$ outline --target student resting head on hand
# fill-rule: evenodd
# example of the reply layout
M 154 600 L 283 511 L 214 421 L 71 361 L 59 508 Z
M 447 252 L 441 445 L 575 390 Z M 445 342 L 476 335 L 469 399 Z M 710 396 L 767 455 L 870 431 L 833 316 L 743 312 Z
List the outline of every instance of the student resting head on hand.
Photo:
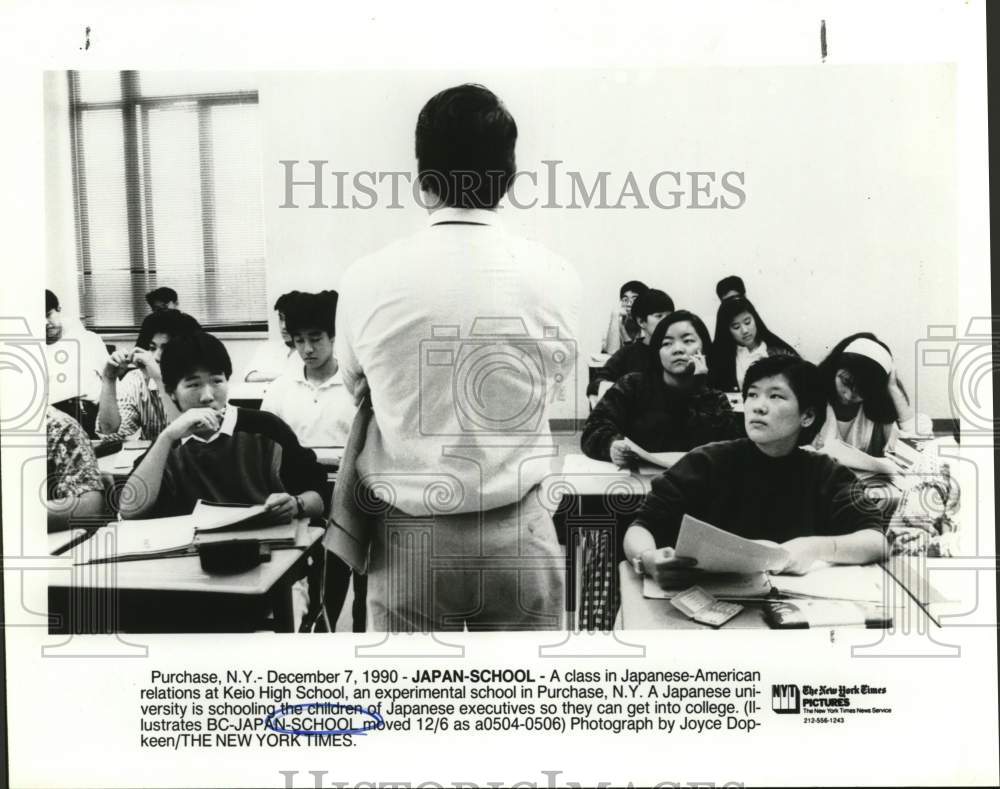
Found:
M 685 452 L 700 444 L 741 436 L 740 422 L 723 393 L 708 386 L 705 352 L 709 344 L 709 334 L 702 320 L 690 311 L 678 310 L 660 320 L 652 334 L 648 349 L 650 359 L 648 371 L 625 375 L 597 402 L 584 427 L 581 442 L 584 453 L 595 459 L 610 460 L 620 466 L 633 465 L 636 459 L 625 443 L 627 437 L 649 452 Z
M 121 516 L 131 518 L 188 514 L 200 499 L 229 503 L 266 505 L 275 522 L 286 522 L 292 518 L 321 516 L 325 505 L 319 492 L 326 488 L 326 473 L 318 463 L 312 450 L 302 448 L 291 428 L 274 414 L 228 406 L 228 381 L 232 371 L 231 359 L 221 341 L 208 333 L 198 333 L 174 338 L 163 350 L 160 363 L 163 385 L 180 413 L 162 431 L 131 474 L 121 495 Z
M 851 335 L 838 343 L 819 367 L 830 404 L 825 425 L 816 440 L 816 448 L 855 469 L 889 474 L 899 472 L 899 467 L 884 455 L 892 450 L 900 432 L 931 433 L 930 420 L 925 416 L 915 414 L 908 395 L 897 375 L 893 359 L 888 346 L 873 334 L 865 332 Z
M 802 448 L 811 442 L 825 421 L 826 401 L 821 375 L 815 365 L 787 355 L 762 359 L 751 366 L 744 383 L 746 439 L 714 443 L 693 450 L 652 482 L 652 489 L 625 536 L 624 545 L 627 558 L 663 585 L 675 587 L 697 582 L 697 570 L 689 559 L 675 556 L 673 548 L 685 513 L 742 537 L 779 543 L 790 555 L 782 573 L 805 573 L 817 561 L 841 564 L 864 564 L 882 560 L 887 547 L 879 512 L 865 506 L 854 473 L 825 455 Z

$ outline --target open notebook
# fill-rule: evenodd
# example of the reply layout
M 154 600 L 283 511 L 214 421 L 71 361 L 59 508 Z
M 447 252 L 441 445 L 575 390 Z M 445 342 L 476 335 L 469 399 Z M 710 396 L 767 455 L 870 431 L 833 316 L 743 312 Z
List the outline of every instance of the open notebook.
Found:
M 175 557 L 197 553 L 197 545 L 219 542 L 254 540 L 276 547 L 291 547 L 296 545 L 307 524 L 306 520 L 293 521 L 286 524 L 270 525 L 268 515 L 262 505 L 231 505 L 199 500 L 191 514 L 179 516 L 114 522 L 96 531 L 90 541 L 91 555 L 89 563 Z

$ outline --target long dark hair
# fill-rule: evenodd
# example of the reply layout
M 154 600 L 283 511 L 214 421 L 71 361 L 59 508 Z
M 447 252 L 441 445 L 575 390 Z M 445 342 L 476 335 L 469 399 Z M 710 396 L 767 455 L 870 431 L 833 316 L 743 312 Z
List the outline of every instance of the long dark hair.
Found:
M 891 354 L 889 347 L 872 333 L 861 332 L 849 336 L 840 341 L 820 364 L 819 369 L 828 398 L 831 404 L 839 403 L 835 382 L 837 372 L 842 369 L 848 372 L 853 379 L 855 388 L 862 397 L 861 407 L 867 417 L 872 421 L 879 424 L 889 424 L 898 421 L 898 412 L 888 391 L 887 383 L 889 374 L 878 363 L 866 356 L 849 352 L 845 352 L 845 348 L 857 339 L 866 339 L 875 342 Z M 909 397 L 900 384 L 904 396 L 909 402 Z
M 757 340 L 767 343 L 768 355 L 780 355 L 799 356 L 792 346 L 768 329 L 753 304 L 744 297 L 734 297 L 722 301 L 718 309 L 715 327 L 715 336 L 708 353 L 710 378 L 714 386 L 727 391 L 737 389 L 736 370 L 737 345 L 728 327 L 734 318 L 745 311 L 754 318 Z
M 648 369 L 649 373 L 645 377 L 653 388 L 661 388 L 666 386 L 663 382 L 663 368 L 659 353 L 662 346 L 667 329 L 674 324 L 689 321 L 702 343 L 702 353 L 707 355 L 710 342 L 710 335 L 705 324 L 699 316 L 687 310 L 681 309 L 671 313 L 658 323 L 651 336 L 648 350 L 651 355 Z

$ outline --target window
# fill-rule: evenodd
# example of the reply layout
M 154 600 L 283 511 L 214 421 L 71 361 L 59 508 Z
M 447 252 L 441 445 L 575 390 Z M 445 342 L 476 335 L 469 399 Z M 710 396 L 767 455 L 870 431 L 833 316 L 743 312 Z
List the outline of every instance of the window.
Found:
M 69 72 L 70 117 L 81 312 L 87 328 L 102 331 L 134 330 L 149 311 L 144 296 L 156 287 L 169 286 L 179 293 L 181 309 L 195 316 L 207 329 L 266 329 L 265 254 L 261 190 L 261 160 L 257 93 L 248 75 L 233 73 L 122 72 Z

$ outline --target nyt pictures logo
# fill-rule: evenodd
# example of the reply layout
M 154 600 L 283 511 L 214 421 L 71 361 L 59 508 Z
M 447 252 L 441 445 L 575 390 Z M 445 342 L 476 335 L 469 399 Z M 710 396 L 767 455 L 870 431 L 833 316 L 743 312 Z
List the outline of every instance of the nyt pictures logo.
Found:
M 772 709 L 775 713 L 782 714 L 799 714 L 801 710 L 801 700 L 800 691 L 797 685 L 791 684 L 777 685 L 772 683 Z

